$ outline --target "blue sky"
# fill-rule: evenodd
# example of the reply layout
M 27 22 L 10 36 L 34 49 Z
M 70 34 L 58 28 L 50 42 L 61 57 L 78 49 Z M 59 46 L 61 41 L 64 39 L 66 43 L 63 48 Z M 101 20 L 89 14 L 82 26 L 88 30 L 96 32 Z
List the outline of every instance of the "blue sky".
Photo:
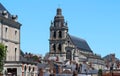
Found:
M 65 19 L 68 23 L 69 28 L 69 32 L 70 34 L 78 37 L 83 38 L 87 41 L 89 45 L 94 52 L 95 53 L 100 54 L 102 57 L 106 55 L 111 53 L 115 53 L 118 58 L 120 58 L 120 33 L 120 0 L 1 0 L 1 2 L 7 9 L 11 14 L 17 14 L 18 16 L 18 21 L 22 24 L 21 31 L 21 49 L 25 52 L 31 52 L 37 54 L 43 54 L 43 55 L 49 51 L 49 40 L 48 42 L 49 36 L 49 30 L 50 24 L 56 14 L 56 10 L 58 7 L 62 8 L 63 14 L 65 18 Z

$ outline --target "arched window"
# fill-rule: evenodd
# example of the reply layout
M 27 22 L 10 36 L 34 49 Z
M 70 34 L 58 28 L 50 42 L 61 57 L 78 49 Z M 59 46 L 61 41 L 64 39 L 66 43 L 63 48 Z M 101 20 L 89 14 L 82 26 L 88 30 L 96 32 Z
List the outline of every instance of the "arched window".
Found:
M 53 50 L 56 51 L 56 46 L 57 45 L 53 44 Z
M 53 32 L 53 37 L 56 38 L 56 31 Z
M 29 73 L 31 71 L 31 67 L 29 65 Z
M 33 66 L 33 73 L 35 69 Z
M 63 32 L 59 31 L 59 38 L 62 38 L 62 33 Z
M 58 46 L 58 50 L 61 51 L 62 49 L 62 45 L 60 43 Z
M 25 72 L 27 69 L 26 65 L 24 68 Z
M 25 64 L 24 71 L 24 76 L 26 76 L 26 72 L 27 68 Z

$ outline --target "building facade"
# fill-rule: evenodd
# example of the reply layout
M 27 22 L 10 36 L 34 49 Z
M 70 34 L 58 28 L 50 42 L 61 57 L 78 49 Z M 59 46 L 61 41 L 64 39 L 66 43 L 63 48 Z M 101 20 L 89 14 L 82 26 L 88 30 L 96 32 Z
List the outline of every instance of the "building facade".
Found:
M 102 58 L 100 58 L 102 57 L 98 55 L 93 53 L 93 52 L 89 46 L 86 40 L 85 40 L 81 38 L 79 38 L 69 34 L 68 31 L 68 26 L 67 22 L 65 22 L 64 16 L 62 14 L 62 9 L 60 8 L 58 8 L 56 12 L 56 16 L 54 17 L 54 21 L 51 22 L 50 31 L 49 47 L 50 49 L 49 48 L 50 52 L 49 50 L 50 57 L 56 57 L 57 61 L 62 62 L 66 61 L 64 60 L 76 61 L 78 63 L 83 63 L 85 60 L 87 63 L 91 63 L 94 67 L 98 69 L 102 68 L 103 68 L 104 64 L 104 62 Z M 97 68 L 96 66 L 97 64 Z M 99 65 L 99 68 L 98 67 Z
M 29 73 L 31 76 L 31 72 L 33 76 L 37 75 L 37 67 L 35 63 L 33 63 L 29 62 L 22 57 L 20 47 L 20 31 L 21 25 L 17 20 L 17 15 L 11 15 L 4 6 L 0 3 L 0 43 L 3 43 L 5 46 L 7 50 L 6 55 L 4 66 L 3 74 L 6 75 L 8 74 L 14 76 L 28 76 Z M 33 70 L 34 67 L 34 72 Z M 25 67 L 25 71 L 24 69 Z

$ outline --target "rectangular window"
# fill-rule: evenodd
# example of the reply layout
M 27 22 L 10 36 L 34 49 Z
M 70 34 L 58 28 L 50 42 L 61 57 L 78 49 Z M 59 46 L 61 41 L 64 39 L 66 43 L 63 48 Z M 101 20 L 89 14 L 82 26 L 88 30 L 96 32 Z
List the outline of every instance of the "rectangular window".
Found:
M 16 60 L 16 54 L 17 48 L 15 48 L 15 62 Z
M 7 26 L 5 29 L 5 32 L 9 31 L 8 30 Z
M 5 31 L 5 38 L 7 38 L 7 36 L 8 28 L 6 26 Z
M 5 46 L 5 47 L 7 51 L 8 46 Z
M 8 46 L 5 46 L 6 52 L 8 52 Z M 6 55 L 5 59 L 6 61 L 7 53 Z
M 15 31 L 15 35 L 17 35 L 17 31 Z
M 15 40 L 17 40 L 17 30 L 15 30 Z

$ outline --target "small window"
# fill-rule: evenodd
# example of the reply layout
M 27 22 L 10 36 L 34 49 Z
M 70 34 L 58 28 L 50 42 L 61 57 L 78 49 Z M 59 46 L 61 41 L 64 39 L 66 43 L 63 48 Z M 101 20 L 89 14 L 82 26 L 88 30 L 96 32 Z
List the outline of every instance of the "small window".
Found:
M 15 53 L 17 50 L 17 48 L 15 48 Z
M 7 26 L 5 29 L 5 32 L 9 31 L 8 30 Z
M 5 46 L 6 50 L 8 47 L 9 46 Z
M 5 46 L 6 51 L 8 51 L 8 46 Z
M 17 31 L 15 31 L 15 35 L 17 35 Z

